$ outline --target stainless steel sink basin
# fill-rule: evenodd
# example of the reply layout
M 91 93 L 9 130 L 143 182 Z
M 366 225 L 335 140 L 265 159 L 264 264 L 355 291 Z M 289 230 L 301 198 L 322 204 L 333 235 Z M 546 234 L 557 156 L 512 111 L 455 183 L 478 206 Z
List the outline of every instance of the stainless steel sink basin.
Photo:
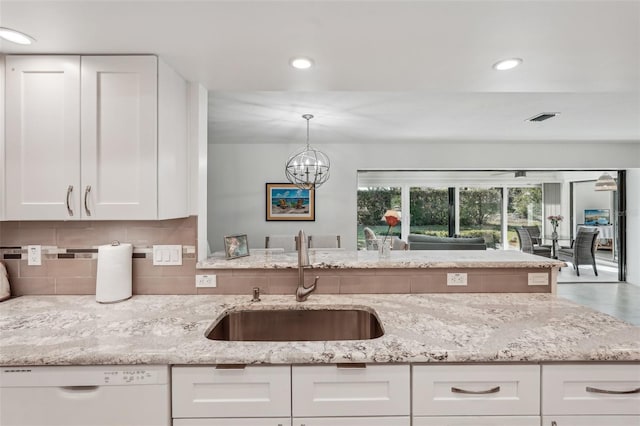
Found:
M 359 340 L 374 339 L 383 335 L 383 330 L 375 314 L 364 310 L 341 310 L 333 309 L 311 310 L 246 310 L 229 312 L 214 322 L 206 335 L 207 339 L 227 341 L 318 341 Z

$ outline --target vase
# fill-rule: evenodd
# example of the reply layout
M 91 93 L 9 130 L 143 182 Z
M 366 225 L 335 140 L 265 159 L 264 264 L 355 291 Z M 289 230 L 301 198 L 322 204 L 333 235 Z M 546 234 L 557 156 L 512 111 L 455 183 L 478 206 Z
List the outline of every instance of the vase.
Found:
M 390 251 L 391 253 L 391 238 L 382 238 L 378 240 L 378 255 L 379 259 L 389 259 L 391 256 Z
M 558 239 L 558 235 L 556 231 L 557 230 L 554 230 L 551 235 L 552 240 L 556 241 Z

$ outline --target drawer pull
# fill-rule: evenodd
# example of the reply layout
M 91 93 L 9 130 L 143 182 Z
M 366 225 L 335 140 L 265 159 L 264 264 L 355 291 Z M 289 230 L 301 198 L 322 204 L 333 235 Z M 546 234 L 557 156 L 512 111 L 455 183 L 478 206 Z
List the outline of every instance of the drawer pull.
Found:
M 640 388 L 636 388 L 631 390 L 621 391 L 616 391 L 601 389 L 590 387 L 588 386 L 585 388 L 586 392 L 594 393 L 609 394 L 633 394 L 640 393 Z
M 335 365 L 338 367 L 336 368 L 345 369 L 365 369 L 367 364 L 363 363 L 339 363 Z
M 498 393 L 500 390 L 500 386 L 496 386 L 496 387 L 490 389 L 478 391 L 472 391 L 458 388 L 454 387 L 451 387 L 451 392 L 453 393 L 470 394 L 478 395 L 483 394 L 489 394 Z
M 214 367 L 218 370 L 241 370 L 246 368 L 246 364 L 219 364 Z

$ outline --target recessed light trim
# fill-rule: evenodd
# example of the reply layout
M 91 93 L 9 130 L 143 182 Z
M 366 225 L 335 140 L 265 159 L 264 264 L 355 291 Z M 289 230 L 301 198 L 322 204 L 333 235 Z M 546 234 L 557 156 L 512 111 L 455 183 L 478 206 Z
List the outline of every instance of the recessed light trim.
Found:
M 295 68 L 298 69 L 307 69 L 311 68 L 314 64 L 314 62 L 311 58 L 305 57 L 295 57 L 290 60 L 290 65 Z
M 29 45 L 37 41 L 32 37 L 24 33 L 8 28 L 4 27 L 0 27 L 0 38 L 17 44 L 25 45 Z
M 520 65 L 523 61 L 523 59 L 519 58 L 508 58 L 510 59 L 506 59 L 496 62 L 493 66 L 494 69 L 499 71 L 503 71 L 512 69 Z

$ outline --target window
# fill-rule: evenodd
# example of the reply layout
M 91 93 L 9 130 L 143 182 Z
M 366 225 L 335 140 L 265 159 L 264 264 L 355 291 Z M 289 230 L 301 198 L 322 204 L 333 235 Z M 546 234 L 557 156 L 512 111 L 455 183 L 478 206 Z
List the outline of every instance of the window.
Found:
M 391 209 L 401 210 L 401 187 L 368 187 L 366 188 L 358 188 L 357 199 L 357 209 L 358 227 L 357 231 L 358 245 L 359 250 L 365 248 L 364 228 L 369 227 L 378 235 L 386 235 L 388 228 L 383 218 L 383 216 L 386 210 Z M 400 237 L 400 227 L 396 226 L 391 231 L 389 235 L 395 235 Z
M 410 233 L 415 234 L 422 234 L 438 236 L 448 236 L 449 210 L 449 199 L 448 188 L 410 187 L 410 201 Z

